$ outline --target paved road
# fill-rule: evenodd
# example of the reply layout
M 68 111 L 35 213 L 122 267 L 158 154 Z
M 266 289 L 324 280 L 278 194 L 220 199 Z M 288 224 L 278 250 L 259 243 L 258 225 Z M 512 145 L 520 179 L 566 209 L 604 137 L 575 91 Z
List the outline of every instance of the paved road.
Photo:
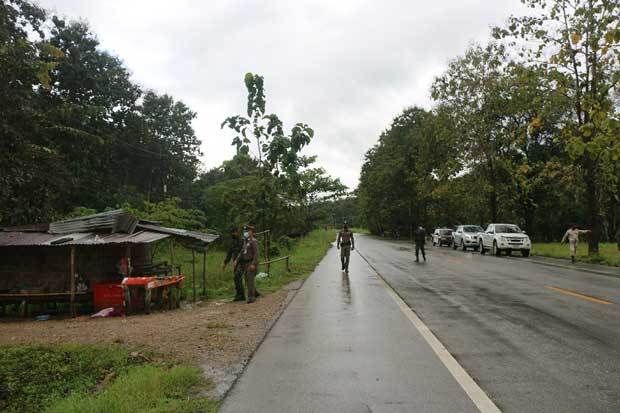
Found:
M 501 258 L 457 251 L 446 248 L 430 248 L 426 264 L 413 264 L 410 246 L 404 243 L 380 241 L 369 237 L 359 238 L 358 248 L 361 252 L 443 343 L 451 353 L 504 412 L 620 412 L 620 279 L 571 269 L 544 266 L 519 257 Z
M 571 269 L 543 266 L 521 258 L 500 258 L 436 248 L 429 249 L 429 262 L 414 264 L 410 245 L 358 236 L 357 248 L 367 261 L 398 293 L 432 331 L 500 409 L 507 412 L 620 412 L 620 279 Z M 478 410 L 420 333 L 396 304 L 376 274 L 360 256 L 353 255 L 350 278 L 341 278 L 336 252 L 333 248 L 295 298 L 262 345 L 224 404 L 223 412 L 466 412 Z
M 457 412 L 476 412 L 476 407 L 395 301 L 372 269 L 357 255 L 352 256 L 350 277 L 342 277 L 337 252 L 333 247 L 314 273 L 303 286 L 261 346 L 222 407 L 223 412 Z

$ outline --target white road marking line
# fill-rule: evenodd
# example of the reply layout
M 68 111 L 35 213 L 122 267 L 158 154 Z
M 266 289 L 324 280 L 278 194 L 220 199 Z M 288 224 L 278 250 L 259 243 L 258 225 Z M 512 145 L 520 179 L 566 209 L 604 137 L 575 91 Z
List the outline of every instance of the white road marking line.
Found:
M 501 413 L 501 411 L 448 351 L 432 332 L 389 284 L 385 280 L 381 275 L 359 251 L 357 252 L 375 272 L 378 278 L 388 293 L 407 317 L 420 333 L 438 357 L 479 410 L 483 413 Z

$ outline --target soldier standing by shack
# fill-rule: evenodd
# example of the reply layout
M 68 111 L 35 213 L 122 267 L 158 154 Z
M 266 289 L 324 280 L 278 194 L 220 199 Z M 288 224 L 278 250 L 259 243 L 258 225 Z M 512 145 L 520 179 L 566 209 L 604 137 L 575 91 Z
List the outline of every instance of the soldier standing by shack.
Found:
M 422 226 L 419 226 L 414 235 L 415 243 L 415 255 L 416 257 L 415 262 L 419 262 L 419 254 L 421 250 L 424 261 L 426 261 L 425 250 L 426 235 L 425 230 Z
M 345 223 L 342 230 L 338 233 L 337 242 L 337 247 L 340 251 L 341 263 L 342 267 L 342 271 L 348 273 L 350 258 L 350 252 L 355 249 L 354 244 L 354 240 L 353 233 L 349 229 L 347 224 Z
M 591 233 L 591 230 L 580 230 L 576 224 L 572 224 L 570 229 L 568 229 L 562 239 L 561 244 L 568 240 L 570 248 L 571 262 L 574 263 L 578 245 L 579 241 L 579 235 L 582 234 Z
M 258 242 L 254 236 L 254 228 L 251 226 L 245 226 L 243 234 L 243 246 L 238 259 L 238 265 L 242 268 L 242 272 L 244 275 L 247 292 L 247 302 L 250 303 L 254 302 L 259 295 L 255 286 L 255 279 L 260 255 Z
M 223 270 L 225 270 L 229 262 L 233 261 L 234 282 L 236 294 L 233 301 L 245 301 L 245 296 L 243 280 L 243 268 L 238 262 L 238 258 L 241 252 L 243 246 L 243 242 L 240 236 L 239 228 L 235 227 L 231 229 L 231 240 L 223 266 Z

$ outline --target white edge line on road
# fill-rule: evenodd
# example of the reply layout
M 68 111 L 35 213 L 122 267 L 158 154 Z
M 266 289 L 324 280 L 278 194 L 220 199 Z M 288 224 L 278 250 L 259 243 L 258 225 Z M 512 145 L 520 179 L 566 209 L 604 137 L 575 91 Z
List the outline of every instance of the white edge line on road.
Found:
M 420 333 L 444 365 L 476 406 L 483 413 L 501 413 L 501 411 L 457 361 L 418 316 L 386 281 L 383 277 L 358 250 L 358 253 L 376 273 L 380 281 L 389 294 L 399 307 Z

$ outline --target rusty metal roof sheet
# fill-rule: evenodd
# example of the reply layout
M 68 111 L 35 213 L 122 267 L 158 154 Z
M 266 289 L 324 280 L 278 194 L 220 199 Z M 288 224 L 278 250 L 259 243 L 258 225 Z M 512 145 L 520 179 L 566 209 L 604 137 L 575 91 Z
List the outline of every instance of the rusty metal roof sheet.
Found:
M 193 240 L 208 244 L 214 241 L 220 237 L 214 234 L 204 233 L 196 231 L 192 231 L 188 230 L 164 227 L 156 225 L 145 224 L 141 222 L 137 227 L 137 228 L 145 230 L 169 235 Z
M 36 233 L 26 232 L 4 232 L 0 231 L 0 247 L 15 246 L 41 246 L 96 245 L 119 244 L 128 243 L 133 244 L 150 243 L 167 238 L 171 235 L 148 231 L 140 231 L 133 234 L 116 233 L 114 234 L 100 234 L 87 232 L 63 234 Z
M 103 231 L 104 230 L 114 233 L 119 232 L 132 233 L 135 229 L 139 219 L 121 209 L 110 211 L 51 223 L 49 226 L 49 232 L 56 234 L 67 234 L 81 232 Z

